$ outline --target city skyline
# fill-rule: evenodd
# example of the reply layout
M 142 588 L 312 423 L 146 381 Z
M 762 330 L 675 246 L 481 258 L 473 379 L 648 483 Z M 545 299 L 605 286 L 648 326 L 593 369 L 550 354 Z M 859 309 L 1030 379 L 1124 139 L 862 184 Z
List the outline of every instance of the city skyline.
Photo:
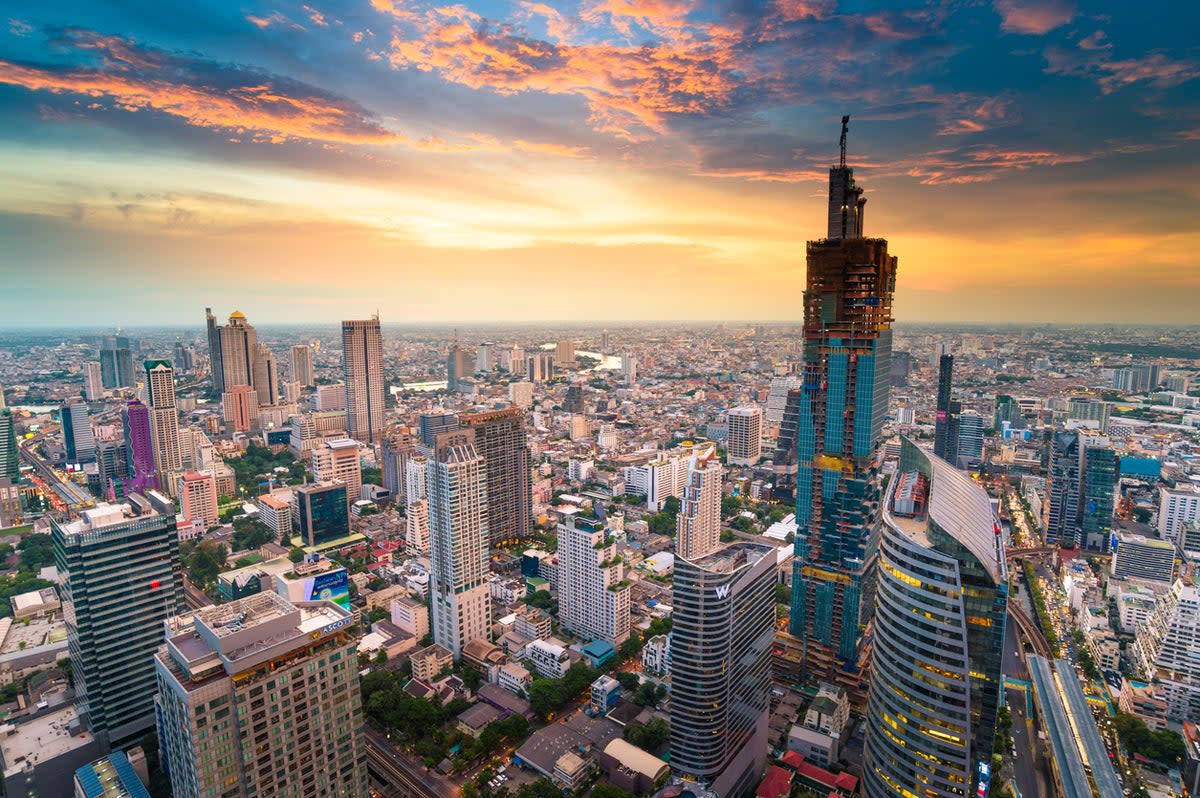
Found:
M 0 299 L 6 326 L 43 326 L 45 302 L 76 324 L 161 324 L 194 314 L 193 304 L 236 308 L 253 296 L 267 325 L 299 314 L 320 322 L 379 314 L 416 323 L 457 317 L 510 322 L 538 314 L 562 300 L 573 278 L 589 278 L 588 301 L 610 320 L 795 319 L 803 285 L 803 241 L 819 237 L 825 171 L 836 159 L 837 118 L 850 113 L 849 161 L 869 187 L 870 225 L 907 256 L 895 312 L 908 321 L 1186 323 L 1199 285 L 1193 267 L 1200 71 L 1184 24 L 1164 26 L 1124 5 L 1086 11 L 1065 0 L 1001 0 L 968 8 L 857 10 L 830 2 L 771 2 L 753 10 L 638 1 L 562 7 L 491 2 L 449 7 L 375 0 L 361 3 L 272 3 L 136 14 L 72 5 L 26 10 L 0 30 L 0 151 L 0 230 L 10 243 L 5 271 L 27 275 Z M 119 319 L 132 295 L 141 317 Z M 93 274 L 117 277 L 98 292 Z M 350 269 L 357 280 L 327 280 Z

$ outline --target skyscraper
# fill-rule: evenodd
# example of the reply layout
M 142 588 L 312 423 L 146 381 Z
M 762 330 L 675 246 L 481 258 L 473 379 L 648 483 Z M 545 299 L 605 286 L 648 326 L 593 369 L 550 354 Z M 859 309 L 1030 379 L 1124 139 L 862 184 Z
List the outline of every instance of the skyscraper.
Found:
M 770 654 L 775 622 L 774 602 L 776 558 L 774 547 L 742 541 L 692 561 L 676 556 L 672 594 L 671 673 L 670 740 L 672 769 L 701 782 L 721 798 L 745 794 L 762 776 L 769 744 L 768 703 L 770 684 Z
M 304 344 L 291 346 L 291 379 L 306 387 L 311 387 L 315 382 L 311 347 Z
M 677 521 L 677 531 L 675 545 L 675 556 L 690 560 L 696 560 L 716 550 L 720 543 L 722 483 L 722 467 L 713 450 L 691 458 Z
M 293 489 L 297 524 L 302 545 L 311 547 L 342 539 L 350 535 L 349 517 L 349 505 L 346 486 L 339 482 L 330 482 L 304 485 Z
M 160 751 L 176 797 L 218 795 L 228 798 L 260 796 L 327 796 L 331 798 L 359 798 L 368 794 L 361 700 L 358 684 L 353 615 L 330 600 L 291 603 L 270 590 L 223 605 L 203 608 L 193 615 L 171 619 L 171 633 L 151 661 L 157 678 Z
M 78 397 L 74 397 L 60 408 L 60 420 L 68 464 L 78 464 L 95 462 L 96 450 L 94 437 L 89 418 L 87 405 Z
M 221 344 L 220 348 L 222 363 L 224 392 L 235 386 L 242 385 L 253 385 L 254 373 L 254 363 L 258 352 L 257 335 L 255 328 L 247 322 L 247 317 L 240 311 L 234 311 L 229 317 L 227 324 L 220 328 Z
M 789 392 L 784 424 L 795 418 L 795 435 L 789 435 L 792 461 L 796 463 L 796 533 L 790 632 L 800 643 L 800 670 L 807 679 L 842 684 L 856 672 L 861 631 L 869 609 L 862 606 L 864 583 L 870 564 L 870 540 L 878 529 L 882 430 L 890 394 L 891 310 L 897 263 L 883 239 L 861 237 L 862 203 L 850 169 L 845 166 L 844 146 L 842 164 L 830 171 L 831 198 L 830 237 L 807 245 L 807 284 L 804 296 L 804 357 L 801 389 Z M 840 201 L 843 212 L 834 216 L 835 203 Z
M 85 397 L 89 402 L 98 401 L 104 396 L 104 388 L 100 364 L 97 360 L 84 363 L 85 393 Z
M 317 482 L 339 482 L 346 486 L 347 502 L 348 506 L 359 500 L 362 483 L 362 474 L 359 453 L 359 443 L 354 439 L 343 438 L 324 442 L 312 450 L 312 469 Z
M 343 365 L 348 425 L 347 430 L 350 437 L 373 446 L 380 444 L 383 431 L 385 392 L 382 361 L 382 340 L 379 320 L 377 316 L 369 320 L 342 321 Z
M 210 359 L 210 369 L 214 392 L 218 395 L 224 394 L 225 389 L 222 350 L 222 327 L 216 324 L 216 320 L 210 308 L 205 307 L 207 336 Z
M 119 336 L 106 338 L 105 343 L 100 351 L 100 362 L 103 388 L 133 387 L 135 382 L 132 357 L 127 337 Z
M 735 465 L 756 465 L 761 458 L 762 412 L 760 407 L 749 405 L 730 409 L 727 414 L 728 435 L 726 448 L 729 463 Z
M 100 504 L 82 512 L 79 519 L 69 522 L 51 521 L 52 538 L 77 692 L 76 703 L 94 733 L 113 743 L 144 732 L 154 724 L 153 697 L 155 691 L 153 654 L 162 641 L 163 621 L 177 613 L 184 603 L 175 516 L 153 513 L 138 515 L 131 505 Z
M 957 443 L 954 453 L 957 459 L 952 463 L 959 467 L 968 468 L 978 466 L 982 460 L 985 431 L 987 419 L 980 413 L 968 410 L 960 413 L 957 420 Z
M 140 493 L 146 490 L 157 488 L 157 483 L 149 411 L 143 403 L 137 400 L 132 400 L 122 408 L 122 422 L 126 451 L 127 491 Z
M 182 457 L 179 443 L 178 414 L 175 401 L 174 372 L 169 360 L 147 360 L 144 364 L 146 372 L 146 382 L 153 457 L 158 487 L 168 491 L 174 490 L 176 474 L 182 470 Z
M 559 564 L 558 579 L 561 622 L 572 634 L 587 641 L 602 640 L 616 648 L 630 636 L 630 583 L 624 579 L 624 565 L 614 540 L 610 540 L 604 521 L 580 517 L 573 511 L 562 513 L 557 527 Z
M 274 353 L 262 344 L 257 344 L 253 367 L 253 375 L 252 386 L 256 392 L 259 406 L 277 404 L 279 393 L 279 385 L 277 365 Z
M 990 767 L 1002 682 L 1001 667 L 1007 606 L 1007 575 L 1003 536 L 985 490 L 944 460 L 927 455 L 908 439 L 902 439 L 899 467 L 886 497 L 877 576 L 871 684 L 868 705 L 863 780 L 865 798 L 909 798 L 915 784 L 928 798 L 958 798 L 971 793 L 982 768 Z
M 433 641 L 451 651 L 455 660 L 459 660 L 466 644 L 475 639 L 487 639 L 491 623 L 488 561 L 489 555 L 487 478 L 485 461 L 475 448 L 475 431 L 470 429 L 441 433 L 436 437 L 433 455 L 427 466 L 426 485 L 428 493 L 430 538 L 430 612 Z
M 436 438 L 440 433 L 455 430 L 459 427 L 458 417 L 451 413 L 430 413 L 419 415 L 419 435 L 422 445 L 430 450 L 434 447 Z
M 405 471 L 402 480 L 405 484 L 406 508 L 406 530 L 405 541 L 409 550 L 422 556 L 428 556 L 430 548 L 429 541 L 429 515 L 426 484 L 428 469 L 428 460 L 424 455 L 415 453 L 405 462 Z
M 1048 544 L 1073 548 L 1078 542 L 1078 532 L 1076 525 L 1080 500 L 1080 468 L 1082 460 L 1082 443 L 1078 432 L 1065 430 L 1055 431 L 1049 442 L 1049 468 L 1046 486 L 1045 516 L 1045 539 Z
M 19 451 L 16 439 L 15 421 L 11 409 L 4 407 L 0 407 L 0 478 L 8 478 L 15 482 L 19 479 Z
M 222 411 L 224 421 L 236 432 L 247 432 L 259 426 L 259 404 L 257 392 L 248 385 L 232 385 L 222 396 Z
M 449 390 L 456 390 L 459 386 L 459 381 L 472 373 L 473 359 L 468 350 L 460 345 L 456 338 L 449 347 L 447 358 L 447 381 Z
M 178 477 L 176 493 L 180 501 L 180 509 L 185 521 L 190 522 L 200 520 L 206 530 L 219 525 L 218 507 L 218 499 L 215 478 L 211 472 L 201 472 L 187 471 Z
M 531 457 L 525 427 L 525 411 L 515 407 L 508 407 L 504 409 L 458 415 L 459 428 L 474 430 L 474 448 L 484 459 L 486 468 L 488 524 L 491 543 L 495 545 L 506 545 L 527 539 L 532 527 L 532 498 Z
M 1107 552 L 1110 546 L 1116 487 L 1119 475 L 1119 460 L 1106 437 L 1079 431 L 1056 431 L 1051 441 L 1050 462 L 1046 490 L 1046 542 L 1065 547 L 1081 546 L 1091 551 Z
M 952 399 L 954 355 L 944 354 L 939 357 L 939 375 L 935 427 L 934 454 L 953 465 L 957 465 L 958 455 L 960 403 Z

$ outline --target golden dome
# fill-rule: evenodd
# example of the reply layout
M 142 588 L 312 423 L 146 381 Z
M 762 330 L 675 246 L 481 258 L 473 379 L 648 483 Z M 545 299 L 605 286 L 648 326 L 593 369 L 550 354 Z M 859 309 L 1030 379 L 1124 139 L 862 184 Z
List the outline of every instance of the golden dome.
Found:
M 239 310 L 236 310 L 228 316 L 231 320 L 235 319 L 246 320 L 246 315 Z

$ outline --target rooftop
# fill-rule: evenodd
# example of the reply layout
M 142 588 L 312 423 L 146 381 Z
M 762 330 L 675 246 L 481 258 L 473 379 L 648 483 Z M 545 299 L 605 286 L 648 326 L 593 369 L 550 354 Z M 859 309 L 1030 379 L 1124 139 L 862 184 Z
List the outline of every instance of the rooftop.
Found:
M 765 544 L 741 541 L 729 545 L 694 561 L 693 564 L 707 571 L 715 573 L 729 573 L 757 562 L 763 557 L 769 555 L 774 555 L 775 548 Z
M 58 710 L 46 713 L 15 726 L 15 731 L 7 724 L 0 728 L 0 748 L 5 766 L 6 775 L 16 772 L 28 763 L 34 765 L 45 762 L 93 742 L 92 734 L 85 732 L 72 736 L 69 725 L 79 717 L 73 706 L 67 705 Z

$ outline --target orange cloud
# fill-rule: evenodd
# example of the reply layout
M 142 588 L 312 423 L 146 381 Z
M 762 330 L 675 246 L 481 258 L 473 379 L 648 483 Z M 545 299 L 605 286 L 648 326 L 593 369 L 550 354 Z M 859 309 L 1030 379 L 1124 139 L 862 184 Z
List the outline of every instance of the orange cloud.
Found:
M 324 95 L 297 84 L 284 89 L 266 75 L 188 59 L 161 51 L 143 49 L 121 38 L 78 32 L 68 41 L 81 50 L 98 52 L 103 62 L 100 67 L 53 68 L 0 60 L 0 83 L 52 94 L 70 94 L 109 101 L 113 107 L 129 112 L 156 111 L 178 118 L 193 126 L 221 130 L 252 141 L 273 142 L 302 139 L 333 143 L 380 143 L 397 140 L 397 135 L 371 119 L 365 110 L 350 101 Z M 104 106 L 93 102 L 88 108 Z
M 1067 0 L 996 0 L 995 8 L 1002 18 L 1001 28 L 1006 32 L 1036 35 L 1043 35 L 1069 22 L 1075 15 L 1074 5 Z

